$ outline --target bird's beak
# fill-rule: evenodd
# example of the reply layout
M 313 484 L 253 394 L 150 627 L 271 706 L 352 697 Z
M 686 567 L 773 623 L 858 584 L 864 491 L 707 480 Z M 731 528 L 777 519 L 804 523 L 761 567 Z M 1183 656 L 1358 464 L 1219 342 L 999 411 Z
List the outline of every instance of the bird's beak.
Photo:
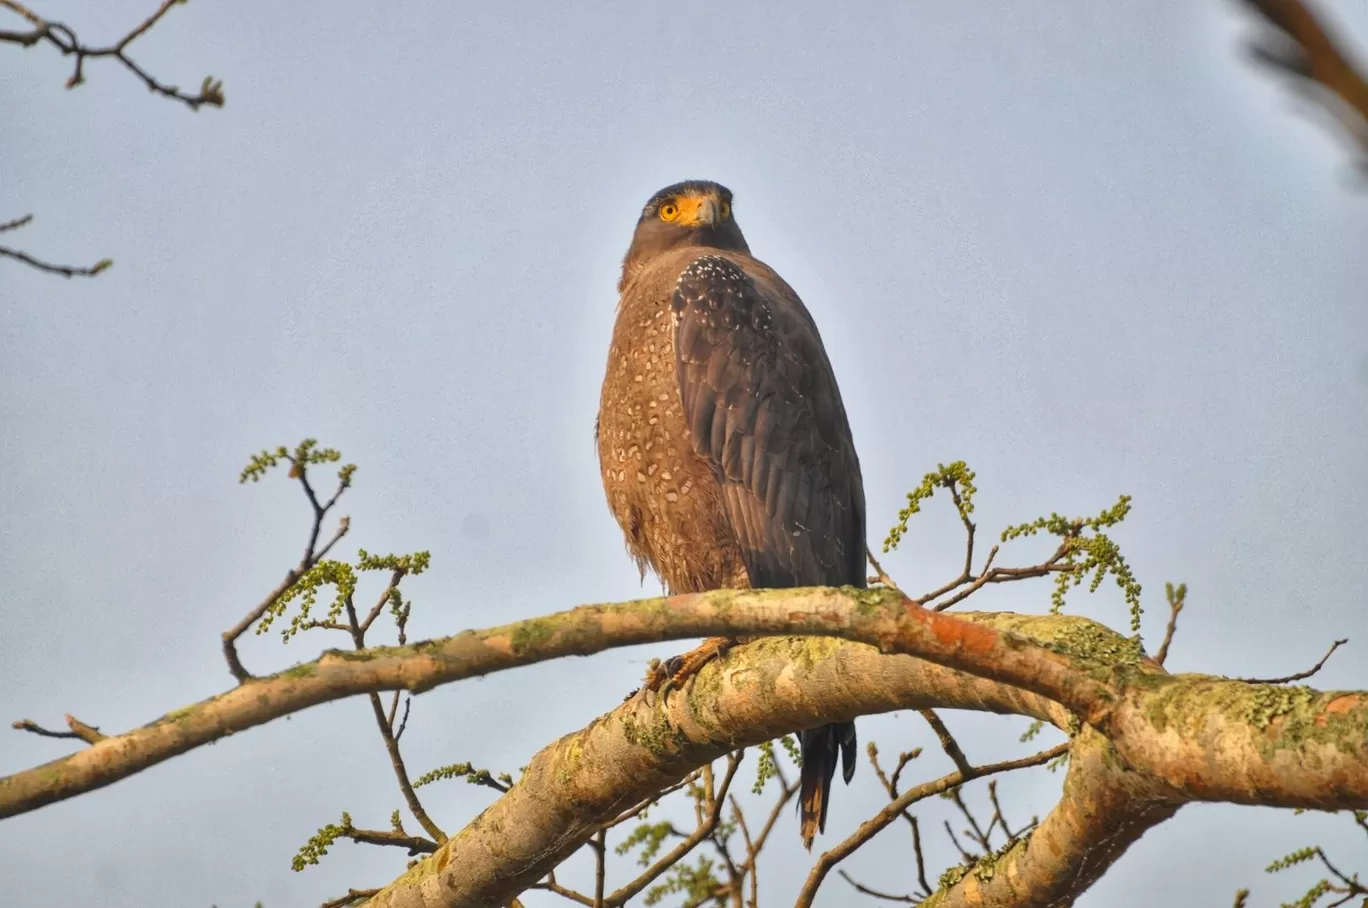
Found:
M 717 200 L 710 197 L 700 197 L 696 196 L 681 199 L 679 205 L 681 210 L 678 222 L 681 226 L 692 227 L 713 226 L 718 222 L 719 206 Z

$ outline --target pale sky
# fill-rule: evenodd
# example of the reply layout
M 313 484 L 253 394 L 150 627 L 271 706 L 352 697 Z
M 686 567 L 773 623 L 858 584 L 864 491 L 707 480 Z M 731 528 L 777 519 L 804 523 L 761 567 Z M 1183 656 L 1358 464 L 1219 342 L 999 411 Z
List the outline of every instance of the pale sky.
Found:
M 1136 509 L 1117 536 L 1144 586 L 1149 647 L 1162 635 L 1164 580 L 1191 588 L 1170 669 L 1275 676 L 1310 667 L 1336 636 L 1352 641 L 1314 681 L 1320 687 L 1368 688 L 1368 576 L 1360 569 L 1368 522 L 1368 194 L 1354 188 L 1346 146 L 1282 84 L 1247 64 L 1239 44 L 1250 23 L 1232 2 L 987 3 L 889 2 L 846 16 L 833 4 L 341 4 L 191 3 L 135 44 L 135 58 L 163 79 L 193 88 L 207 73 L 225 79 L 228 107 L 191 114 L 105 61 L 88 63 L 86 86 L 64 91 L 69 63 L 49 48 L 0 47 L 0 221 L 34 212 L 34 225 L 5 239 L 47 259 L 117 265 L 95 280 L 64 280 L 0 260 L 0 610 L 0 718 L 59 726 L 66 712 L 114 733 L 227 687 L 218 640 L 300 557 L 308 507 L 282 475 L 244 489 L 236 479 L 251 452 L 313 436 L 361 465 L 345 504 L 354 528 L 340 552 L 432 550 L 433 570 L 409 585 L 415 639 L 644 594 L 601 493 L 591 431 L 614 311 L 616 273 L 641 205 L 658 187 L 689 177 L 728 184 L 751 248 L 797 288 L 819 323 L 843 390 L 864 470 L 875 543 L 926 470 L 959 458 L 978 471 L 981 534 L 1052 511 L 1093 514 L 1128 492 Z M 0 823 L 0 872 L 7 906 L 309 906 L 402 873 L 403 853 L 341 842 L 319 867 L 291 873 L 294 850 L 345 808 L 359 825 L 383 828 L 401 800 L 364 700 L 330 704 L 206 747 L 89 795 Z M 1348 867 L 1368 868 L 1363 838 L 1346 819 L 1195 805 L 1143 837 L 1080 906 L 1225 905 L 1245 885 L 1257 907 L 1295 899 L 1318 877 L 1311 871 L 1265 876 L 1269 861 L 1315 842 Z M 667 645 L 539 666 L 442 688 L 416 699 L 404 746 L 413 773 L 457 761 L 515 772 L 543 745 L 614 707 Z M 949 508 L 932 504 L 887 566 L 905 587 L 933 587 L 958 572 L 962 540 Z M 152 10 L 151 1 L 50 2 L 37 8 L 95 44 L 114 39 Z M 843 866 L 870 887 L 913 890 L 907 830 L 892 828 Z M 789 816 L 762 866 L 761 904 L 790 905 L 809 864 Z M 946 714 L 973 760 L 1025 755 L 1022 719 Z M 948 766 L 916 714 L 861 719 L 860 735 L 890 753 L 926 745 L 924 778 Z M 884 801 L 864 761 L 854 786 L 837 790 L 823 846 L 836 844 Z M 343 642 L 310 635 L 288 644 L 256 637 L 243 650 L 250 669 L 271 672 Z M 494 793 L 451 781 L 424 790 L 429 810 L 453 833 Z M 1050 809 L 1060 777 L 1039 771 L 999 783 L 1017 822 Z M 0 774 L 54 759 L 71 747 L 0 727 Z M 1048 609 L 1043 583 L 976 596 L 974 608 Z M 1125 606 L 1111 585 L 1069 607 L 1123 630 Z M 1368 9 L 1324 0 L 1328 8 L 1368 58 Z M 947 840 L 931 836 L 931 878 L 955 860 Z M 858 897 L 833 877 L 818 904 L 846 905 Z

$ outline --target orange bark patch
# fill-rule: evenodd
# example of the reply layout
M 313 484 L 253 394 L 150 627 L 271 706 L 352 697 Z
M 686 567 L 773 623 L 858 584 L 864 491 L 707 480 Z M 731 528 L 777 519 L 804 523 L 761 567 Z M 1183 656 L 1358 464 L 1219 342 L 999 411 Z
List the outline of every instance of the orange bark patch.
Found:
M 997 631 L 956 617 L 916 607 L 907 609 L 908 616 L 925 626 L 939 644 L 977 655 L 984 655 L 994 651 L 1000 639 Z
M 1325 728 L 1328 724 L 1330 714 L 1341 715 L 1364 706 L 1363 697 L 1357 694 L 1347 694 L 1335 698 L 1326 705 L 1323 712 L 1316 717 L 1315 722 L 1316 727 Z

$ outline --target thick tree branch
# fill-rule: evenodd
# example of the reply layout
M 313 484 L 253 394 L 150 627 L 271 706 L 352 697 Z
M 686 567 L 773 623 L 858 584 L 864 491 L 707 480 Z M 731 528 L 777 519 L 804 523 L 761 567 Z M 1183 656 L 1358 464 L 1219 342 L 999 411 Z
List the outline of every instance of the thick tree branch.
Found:
M 866 648 L 786 637 L 741 647 L 719 665 L 702 671 L 687 695 L 655 709 L 639 697 L 539 753 L 518 785 L 428 859 L 381 892 L 372 908 L 437 908 L 497 904 L 534 882 L 587 839 L 602 820 L 728 750 L 766 740 L 790 729 L 896 707 L 854 702 L 866 696 L 891 697 L 907 708 L 923 708 L 930 692 L 941 706 L 1036 713 L 1064 728 L 1071 723 L 1056 707 L 1012 688 L 912 660 L 876 656 Z M 985 858 L 1036 885 L 1041 897 L 1030 905 L 1058 904 L 1073 899 L 1147 829 L 1171 815 L 1184 801 L 1210 799 L 1217 771 L 1192 784 L 1173 785 L 1132 758 L 1131 738 L 1157 735 L 1128 712 L 1106 723 L 1120 744 L 1114 751 L 1101 735 L 1084 727 L 1085 740 L 1105 743 L 1106 753 L 1079 762 L 1065 799 L 1044 822 L 1005 855 Z M 1314 695 L 1312 702 L 1291 711 L 1313 725 L 1338 698 L 1350 697 L 1358 703 L 1352 725 L 1337 726 L 1329 735 L 1348 751 L 1333 769 L 1323 762 L 1332 755 L 1295 735 L 1272 734 L 1259 749 L 1238 741 L 1235 753 L 1226 753 L 1226 740 L 1204 742 L 1198 760 L 1208 766 L 1270 761 L 1280 751 L 1315 752 L 1294 797 L 1341 803 L 1368 803 L 1368 744 L 1361 731 L 1368 718 L 1368 695 Z M 1137 690 L 1163 693 L 1149 704 L 1156 721 L 1167 724 L 1169 711 L 1207 711 L 1224 702 L 1243 713 L 1237 681 L 1181 707 L 1168 699 L 1189 683 L 1206 684 L 1208 679 L 1171 678 L 1139 668 L 1131 683 Z M 1122 640 L 1085 621 L 1084 636 L 1035 623 L 1037 639 L 1088 661 Z M 984 863 L 938 896 L 951 904 L 981 904 L 974 895 L 993 874 Z M 974 622 L 1012 625 L 1013 617 L 977 615 Z M 1010 708 L 998 698 L 1009 691 L 1028 698 Z M 1290 793 L 1260 792 L 1264 802 L 1283 802 Z M 1355 793 L 1341 792 L 1344 775 L 1355 775 Z M 1094 632 L 1109 635 L 1111 642 L 1083 640 Z M 880 666 L 892 663 L 908 671 L 885 674 Z M 1257 703 L 1269 687 L 1248 690 Z M 1232 765 L 1232 779 L 1248 772 Z M 1221 779 L 1224 795 L 1235 787 Z
M 793 633 L 839 636 L 922 658 L 914 672 L 904 660 L 874 660 L 857 684 L 846 678 L 829 679 L 849 694 L 842 703 L 820 702 L 804 690 L 805 705 L 777 704 L 755 743 L 817 723 L 892 709 L 933 707 L 998 709 L 1066 724 L 1068 709 L 1110 734 L 1126 760 L 1153 768 L 1195 798 L 1335 809 L 1368 804 L 1368 693 L 1324 694 L 1304 688 L 1279 688 L 1197 676 L 1170 678 L 1121 638 L 1087 620 L 1053 616 L 987 615 L 952 616 L 908 607 L 897 592 L 815 588 L 779 591 L 723 591 L 576 609 L 554 615 L 402 647 L 380 647 L 359 653 L 328 651 L 317 661 L 262 678 L 50 763 L 0 780 L 0 816 L 12 815 L 101 787 L 197 746 L 323 702 L 380 690 L 426 691 L 441 684 L 568 655 L 585 655 L 616 646 L 726 634 L 740 636 Z M 970 689 L 1000 706 L 962 705 Z M 810 663 L 818 641 L 808 641 L 794 658 Z M 620 813 L 659 789 L 650 787 L 617 809 Z M 907 691 L 907 678 L 935 686 Z M 1208 760 L 1218 740 L 1221 760 Z M 959 670 L 931 670 L 942 662 Z

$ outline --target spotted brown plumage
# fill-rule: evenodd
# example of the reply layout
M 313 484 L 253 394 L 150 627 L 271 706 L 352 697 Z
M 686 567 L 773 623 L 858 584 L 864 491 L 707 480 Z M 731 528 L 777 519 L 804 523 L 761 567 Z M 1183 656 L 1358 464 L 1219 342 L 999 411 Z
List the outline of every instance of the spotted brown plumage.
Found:
M 623 265 L 619 305 L 596 428 L 601 470 L 608 501 L 640 569 L 650 566 L 672 594 L 730 588 L 864 585 L 865 509 L 860 468 L 835 376 L 813 319 L 795 292 L 771 269 L 753 257 L 731 212 L 732 193 L 718 184 L 693 180 L 662 189 L 645 206 Z M 831 784 L 839 757 L 847 783 L 854 772 L 854 723 L 837 723 L 802 732 L 801 831 L 806 846 L 825 823 Z M 731 641 L 713 640 L 685 658 L 679 675 L 691 672 Z

